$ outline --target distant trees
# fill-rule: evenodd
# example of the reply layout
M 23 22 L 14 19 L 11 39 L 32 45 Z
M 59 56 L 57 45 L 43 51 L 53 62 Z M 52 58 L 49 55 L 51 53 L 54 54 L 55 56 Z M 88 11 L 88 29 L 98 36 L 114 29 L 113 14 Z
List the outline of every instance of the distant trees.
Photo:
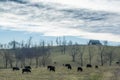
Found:
M 16 41 L 15 40 L 10 42 L 4 46 L 1 46 L 0 54 L 2 54 L 5 68 L 8 68 L 8 64 L 11 68 L 13 65 L 18 66 L 24 67 L 26 65 L 32 65 L 32 59 L 35 59 L 36 61 L 36 67 L 38 67 L 40 65 L 46 66 L 46 64 L 51 60 L 47 60 L 50 59 L 50 53 L 51 55 L 50 48 L 51 46 L 46 44 L 45 41 L 41 41 L 39 45 L 37 45 L 33 46 L 32 43 L 32 37 L 30 37 L 26 43 L 23 41 L 20 43 L 19 43 Z
M 13 60 L 14 56 L 12 55 L 12 51 L 8 49 L 7 50 L 3 49 L 2 51 L 3 59 L 4 63 L 3 61 L 4 65 L 5 66 L 3 67 L 8 68 L 8 65 L 10 65 L 11 69 L 13 67 L 13 63 L 14 59 Z
M 108 42 L 106 41 L 102 42 L 104 43 L 104 46 L 100 45 L 98 47 L 99 51 L 98 49 L 98 54 L 100 55 L 100 59 L 101 65 L 102 66 L 106 63 L 107 63 L 108 60 L 109 62 L 110 67 L 112 63 L 112 62 L 115 57 L 115 56 L 114 52 L 116 47 L 108 46 Z
M 56 41 L 57 46 L 61 46 L 62 42 L 60 37 L 58 37 L 57 36 Z
M 117 52 L 118 51 L 120 47 L 108 46 L 107 44 L 109 43 L 106 41 L 105 40 L 104 45 L 81 45 L 77 43 L 73 43 L 72 41 L 68 41 L 68 44 L 67 41 L 64 36 L 62 39 L 59 36 L 56 40 L 57 47 L 56 44 L 55 46 L 53 41 L 52 41 L 49 43 L 44 42 L 46 41 L 40 41 L 40 43 L 38 44 L 33 44 L 32 39 L 32 37 L 30 37 L 26 42 L 24 41 L 20 42 L 14 41 L 16 40 L 11 41 L 7 44 L 0 44 L 0 54 L 2 58 L 5 69 L 6 68 L 14 66 L 19 66 L 24 67 L 26 65 L 32 65 L 36 67 L 36 68 L 41 66 L 45 66 L 50 63 L 52 62 L 51 54 L 54 53 L 62 53 L 63 56 L 67 54 L 69 54 L 69 56 L 67 57 L 71 58 L 73 63 L 76 63 L 74 62 L 79 61 L 80 65 L 82 66 L 87 63 L 91 64 L 95 62 L 96 62 L 102 66 L 104 66 L 106 64 L 110 65 L 110 67 L 117 56 L 117 60 L 120 60 L 119 58 L 119 54 Z M 97 60 L 99 60 L 99 63 L 98 61 L 94 61 L 96 60 L 95 56 L 97 56 Z M 116 48 L 118 48 L 117 51 L 116 50 Z M 113 53 L 115 53 L 116 51 L 116 54 Z M 115 55 L 117 54 L 118 56 Z
M 56 39 L 56 43 L 59 48 L 59 49 L 63 55 L 64 53 L 65 55 L 67 42 L 65 39 L 65 35 L 63 38 L 63 41 L 61 37 L 57 37 Z

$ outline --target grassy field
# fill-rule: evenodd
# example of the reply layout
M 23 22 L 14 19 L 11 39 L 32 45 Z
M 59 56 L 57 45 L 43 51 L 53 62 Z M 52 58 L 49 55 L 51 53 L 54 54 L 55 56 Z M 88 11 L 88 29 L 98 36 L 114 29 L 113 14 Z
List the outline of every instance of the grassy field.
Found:
M 59 67 L 56 66 L 56 70 L 55 72 L 51 72 L 46 69 L 45 67 L 43 68 L 44 67 L 38 68 L 33 68 L 31 73 L 24 73 L 23 75 L 21 70 L 19 71 L 12 71 L 12 69 L 1 69 L 0 72 L 0 80 L 120 80 L 120 68 L 118 67 L 100 67 L 99 69 L 91 68 L 90 69 L 83 67 L 83 72 L 78 72 L 76 71 L 76 67 L 72 67 L 74 68 L 71 70 L 69 70 L 64 67 L 63 66 Z
M 80 58 L 78 53 L 76 57 L 76 62 L 72 62 L 72 58 L 69 52 L 69 49 L 66 50 L 66 54 L 61 54 L 61 53 L 58 48 L 53 48 L 51 52 L 49 63 L 45 65 L 54 65 L 56 66 L 56 70 L 57 71 L 53 72 L 48 71 L 46 67 L 43 67 L 35 68 L 35 59 L 32 59 L 32 68 L 31 73 L 26 73 L 22 74 L 22 70 L 16 71 L 11 71 L 13 70 L 8 67 L 8 69 L 4 69 L 3 70 L 4 66 L 3 56 L 0 56 L 0 80 L 120 80 L 120 66 L 116 65 L 115 62 L 119 60 L 120 56 L 119 54 L 120 50 L 118 47 L 116 51 L 115 51 L 113 55 L 114 55 L 113 62 L 112 61 L 112 66 L 109 66 L 109 60 L 105 60 L 107 61 L 103 67 L 101 65 L 98 69 L 92 68 L 87 68 L 84 66 L 88 63 L 89 63 L 88 48 L 86 48 L 83 58 L 83 63 L 84 67 L 83 68 L 83 72 L 77 72 L 77 66 L 79 66 L 81 65 L 77 62 L 80 62 Z M 98 50 L 94 50 L 94 52 L 92 52 L 92 65 L 100 65 L 100 61 L 100 57 L 97 51 Z M 73 69 L 71 70 L 69 70 L 62 66 L 62 64 L 66 64 L 64 63 L 68 63 L 72 65 Z M 29 59 L 27 60 L 26 58 L 26 65 L 29 65 Z M 13 65 L 14 67 L 15 65 L 15 61 Z M 20 67 L 20 62 L 18 66 Z M 15 59 L 14 57 L 13 61 Z M 56 64 L 53 63 L 56 62 Z M 1 55 L 3 54 L 2 52 Z

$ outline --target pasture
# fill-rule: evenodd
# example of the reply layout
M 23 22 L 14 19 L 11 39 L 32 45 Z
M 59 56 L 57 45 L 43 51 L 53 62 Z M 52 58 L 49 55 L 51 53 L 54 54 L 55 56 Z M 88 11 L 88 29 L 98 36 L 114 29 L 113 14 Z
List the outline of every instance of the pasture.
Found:
M 98 68 L 95 68 L 95 65 L 101 65 L 101 55 L 99 46 L 78 46 L 76 48 L 81 50 L 85 47 L 84 51 L 85 52 L 81 53 L 79 50 L 75 55 L 75 61 L 73 61 L 73 57 L 72 56 L 74 52 L 72 54 L 71 51 L 73 49 L 69 48 L 71 46 L 66 46 L 66 52 L 64 55 L 61 51 L 61 47 L 52 47 L 50 48 L 50 52 L 49 54 L 45 54 L 41 53 L 41 47 L 39 48 L 38 46 L 37 50 L 34 47 L 29 49 L 26 48 L 26 49 L 22 51 L 22 49 L 17 49 L 14 51 L 10 50 L 1 50 L 0 53 L 0 80 L 120 80 L 120 66 L 115 62 L 119 62 L 120 56 L 119 51 L 120 53 L 120 51 L 119 47 L 115 47 L 115 50 L 111 52 L 111 51 L 114 47 L 109 46 L 105 47 L 104 53 L 102 50 L 102 57 L 104 65 L 102 66 L 98 66 Z M 22 68 L 21 69 L 17 71 L 13 71 L 11 67 L 11 64 L 14 68 L 17 64 L 17 67 L 24 67 L 26 65 L 31 65 L 32 69 L 31 70 L 31 74 L 30 72 L 26 73 L 26 72 L 22 74 Z M 80 67 L 81 63 L 81 58 L 83 58 L 82 63 L 83 61 L 83 68 L 82 66 L 83 71 L 81 72 L 77 72 L 77 68 Z M 56 72 L 47 70 L 47 65 L 55 66 L 55 71 Z M 72 68 L 72 70 L 66 68 L 63 64 L 71 64 Z M 86 64 L 90 64 L 90 61 L 93 67 L 91 68 L 85 68 Z M 41 55 L 35 56 L 37 55 L 35 54 L 43 54 Z M 101 48 L 103 47 L 105 46 L 101 46 Z M 37 69 L 36 67 L 37 64 Z M 39 51 L 37 52 L 35 51 Z M 44 66 L 46 67 L 43 67 Z
M 26 73 L 22 74 L 21 68 L 19 71 L 12 71 L 12 69 L 0 69 L 0 80 L 120 80 L 120 68 L 119 66 L 115 67 L 114 66 L 110 67 L 100 67 L 99 69 L 95 69 L 93 66 L 93 68 L 89 68 L 83 67 L 83 72 L 77 72 L 77 68 L 75 67 L 74 66 L 72 70 L 68 70 L 68 69 L 62 66 L 56 66 L 56 70 L 55 72 L 51 71 L 49 71 L 48 72 L 47 67 L 34 68 L 33 67 L 31 71 L 33 72 L 30 73 Z

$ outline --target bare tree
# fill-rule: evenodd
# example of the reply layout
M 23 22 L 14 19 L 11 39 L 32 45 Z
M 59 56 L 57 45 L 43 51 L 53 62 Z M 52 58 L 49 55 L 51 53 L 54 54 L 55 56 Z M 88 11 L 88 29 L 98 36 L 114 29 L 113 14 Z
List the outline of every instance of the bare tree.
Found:
M 76 55 L 78 54 L 79 49 L 77 44 L 70 46 L 70 54 L 72 57 L 72 61 L 75 62 Z
M 19 45 L 19 43 L 18 42 L 14 40 L 14 41 L 9 42 L 9 46 L 13 47 L 11 48 L 15 50 Z
M 83 66 L 83 55 L 85 50 L 85 46 L 80 46 L 79 49 L 79 53 L 80 57 L 79 55 L 80 59 L 80 65 Z
M 14 41 L 9 42 L 8 47 L 9 45 L 11 47 L 10 51 L 11 49 L 12 53 L 14 53 L 16 61 L 16 67 L 18 62 L 17 56 L 18 52 L 18 47 L 20 47 L 20 43 L 16 42 L 18 41 L 12 40 Z M 9 59 L 11 67 L 12 67 L 12 64 L 13 60 L 11 59 Z
M 59 38 L 57 36 L 56 41 L 57 47 L 59 44 Z
M 113 61 L 115 57 L 114 56 L 114 52 L 116 48 L 117 47 L 107 47 L 107 51 L 106 54 L 108 58 L 109 62 L 109 66 L 113 65 L 112 64 L 112 60 Z
M 66 48 L 67 40 L 66 42 L 65 37 L 63 37 L 63 41 L 61 47 L 61 53 L 65 54 L 66 52 Z
M 8 68 L 8 65 L 10 65 L 10 67 L 13 67 L 13 55 L 10 49 L 4 49 L 2 50 L 3 52 L 3 56 L 5 68 Z
M 21 67 L 25 66 L 25 52 L 24 54 L 25 50 L 24 52 L 25 48 L 24 41 L 20 42 L 22 43 L 18 43 L 20 44 L 20 48 L 15 49 L 15 61 L 16 61 L 15 65 L 18 66 L 18 63 L 21 62 Z
M 32 39 L 32 38 L 31 36 L 28 40 L 28 42 L 27 47 L 30 48 L 31 46 L 32 41 L 31 43 Z
M 104 64 L 104 54 L 106 46 L 98 45 L 98 50 L 99 48 L 98 53 L 100 56 L 100 58 L 101 66 L 105 65 Z
M 40 44 L 38 47 L 36 44 L 34 48 L 33 46 L 34 55 L 36 63 L 36 69 L 38 67 L 40 62 L 39 63 L 39 59 L 42 53 L 42 50 Z
M 102 42 L 104 43 L 103 47 L 102 45 L 97 45 L 98 47 L 98 53 L 100 56 L 100 60 L 101 66 L 103 66 L 105 62 L 105 58 L 104 60 L 105 54 L 103 53 L 105 53 L 107 45 L 108 45 L 108 42 L 106 41 Z
M 44 67 L 45 67 L 47 63 L 51 53 L 50 50 L 50 45 L 46 46 L 45 47 L 45 42 L 43 40 L 42 45 L 42 58 L 41 62 Z
M 89 64 L 93 63 L 92 62 L 93 53 L 94 49 L 94 45 L 89 45 L 88 47 L 89 55 L 88 53 L 89 57 Z
M 5 68 L 9 67 L 8 66 L 8 56 L 9 58 L 7 51 L 5 50 L 3 51 L 4 55 L 3 56 Z
M 32 42 L 32 38 L 31 36 L 28 40 L 27 45 L 26 43 L 27 47 L 23 50 L 25 50 L 25 54 L 27 55 L 25 55 L 28 60 L 29 58 L 29 65 L 31 65 L 33 57 L 34 57 L 33 54 Z

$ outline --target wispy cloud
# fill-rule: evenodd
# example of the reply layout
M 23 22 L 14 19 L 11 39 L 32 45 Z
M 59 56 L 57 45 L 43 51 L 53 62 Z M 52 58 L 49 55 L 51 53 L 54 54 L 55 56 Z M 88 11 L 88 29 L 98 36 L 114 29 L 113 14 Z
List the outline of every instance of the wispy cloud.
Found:
M 98 0 L 90 0 L 94 2 L 94 3 L 91 2 L 87 0 L 84 1 L 78 0 L 74 3 L 73 4 L 73 0 L 64 0 L 66 1 L 58 0 L 54 0 L 50 1 L 46 0 L 34 0 L 30 2 L 14 2 L 17 0 L 13 0 L 11 1 L 1 2 L 0 5 L 0 29 L 11 30 L 19 31 L 36 32 L 42 34 L 44 35 L 42 36 L 73 36 L 87 38 L 92 39 L 96 39 L 113 41 L 120 42 L 120 29 L 119 31 L 120 25 L 120 17 L 119 8 L 117 9 L 115 9 L 118 5 L 114 6 L 111 8 L 110 9 L 114 8 L 113 12 L 112 10 L 110 10 L 108 8 L 111 3 L 116 4 L 120 1 L 112 1 L 106 0 L 101 3 L 99 4 L 101 5 L 105 5 L 102 3 L 107 3 L 107 8 L 103 6 L 104 7 L 101 7 L 106 9 L 101 9 L 97 7 L 95 8 L 97 9 L 94 8 L 95 6 L 91 6 L 95 9 L 89 8 L 90 4 L 98 3 L 100 1 Z M 79 5 L 84 5 L 82 4 L 83 2 L 86 7 L 79 8 L 81 7 L 79 6 L 78 5 L 78 1 L 81 2 Z M 90 3 L 87 5 L 85 4 Z M 107 11 L 107 9 L 109 10 L 110 11 Z M 77 9 L 76 7 L 77 5 Z
M 33 2 L 48 2 L 57 3 L 65 5 L 67 5 L 77 8 L 83 8 L 95 10 L 103 10 L 101 11 L 105 10 L 103 11 L 116 12 L 120 12 L 120 6 L 119 8 L 120 0 L 30 0 Z

